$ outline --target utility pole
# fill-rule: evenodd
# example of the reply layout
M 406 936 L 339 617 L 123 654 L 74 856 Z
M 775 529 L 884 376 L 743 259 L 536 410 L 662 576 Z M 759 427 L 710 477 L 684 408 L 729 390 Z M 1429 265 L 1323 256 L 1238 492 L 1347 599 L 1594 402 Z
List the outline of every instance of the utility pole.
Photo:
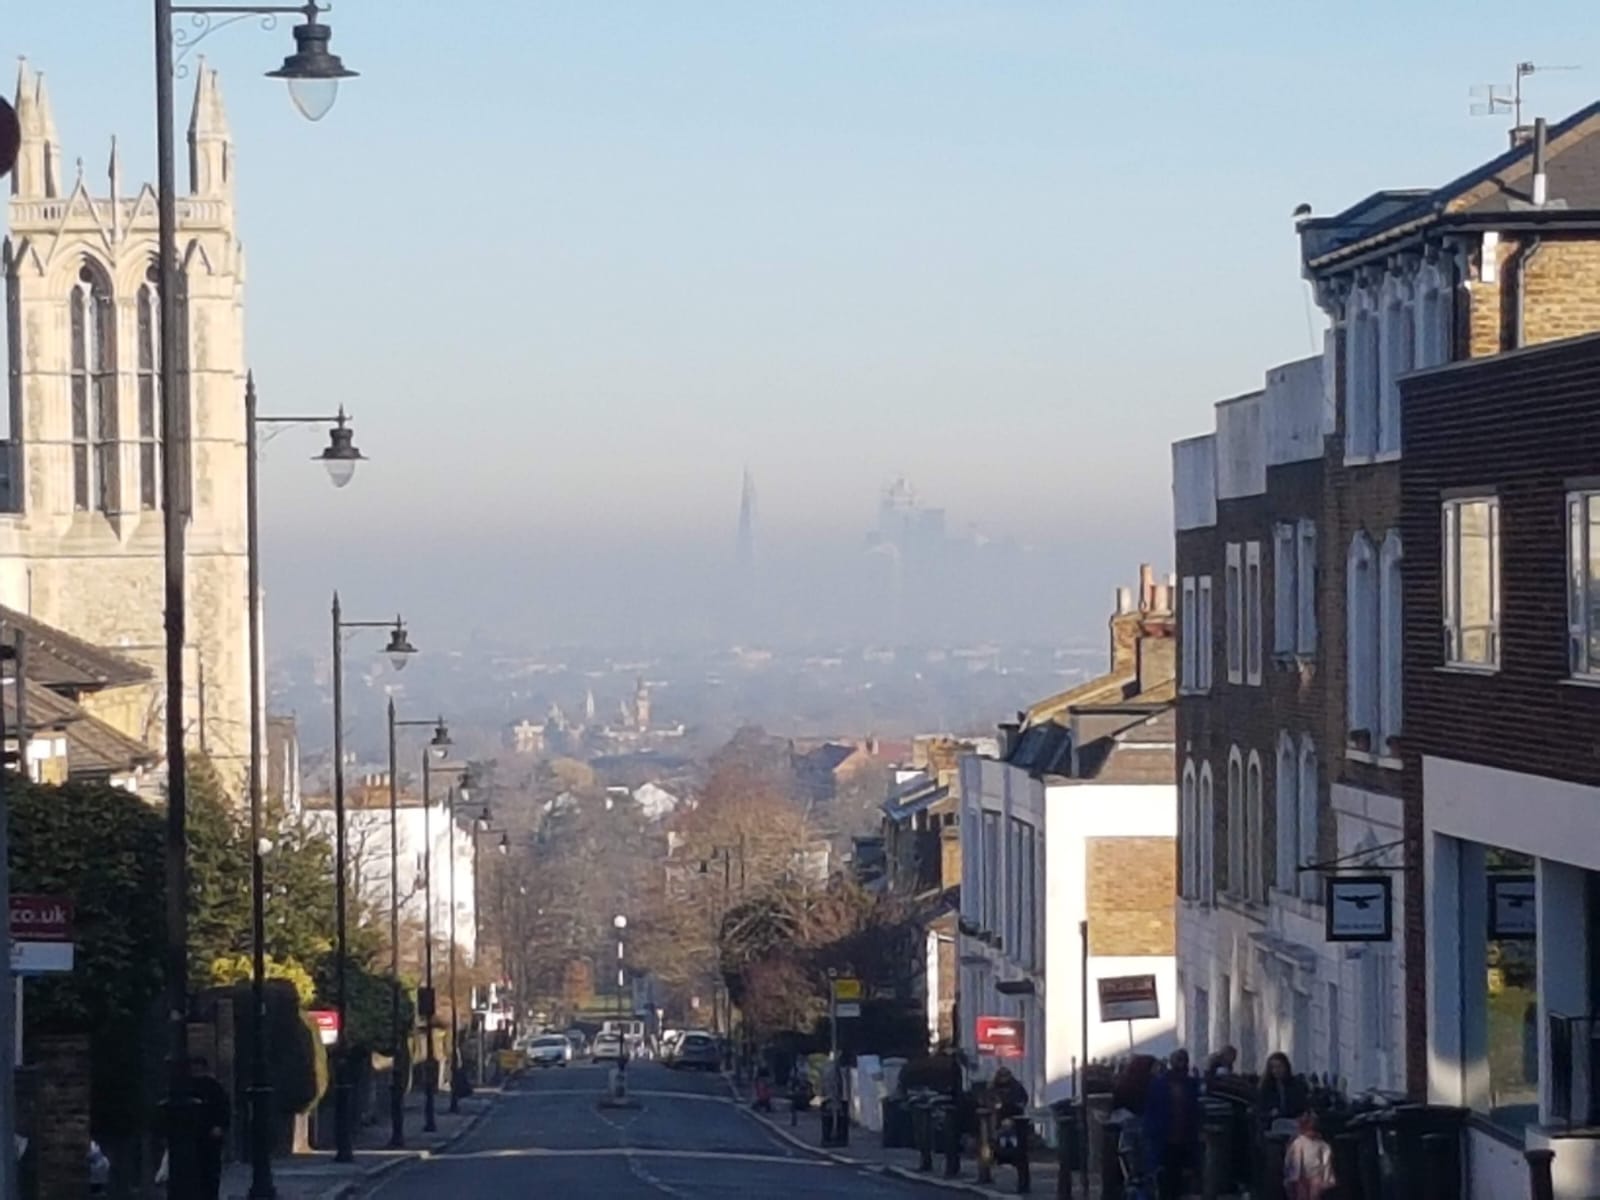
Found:
M 7 644 L 0 628 L 0 910 L 5 919 L 0 924 L 0 959 L 6 966 L 6 979 L 12 983 L 11 994 L 0 1000 L 0 1196 L 13 1197 L 20 1194 L 17 1174 L 15 1088 L 16 1049 L 20 1011 L 21 978 L 11 975 L 12 948 L 10 939 L 9 818 L 13 776 L 10 771 L 3 703 L 5 663 L 13 663 L 12 678 L 17 693 L 19 761 L 26 770 L 27 739 L 21 716 L 23 708 L 22 684 L 18 652 L 21 641 L 20 631 L 15 632 L 16 643 Z

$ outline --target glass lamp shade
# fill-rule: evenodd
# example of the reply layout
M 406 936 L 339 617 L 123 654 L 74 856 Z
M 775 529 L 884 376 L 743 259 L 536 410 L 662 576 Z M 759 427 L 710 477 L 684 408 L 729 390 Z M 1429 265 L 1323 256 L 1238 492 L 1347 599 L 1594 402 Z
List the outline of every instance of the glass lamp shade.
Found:
M 434 734 L 429 743 L 429 751 L 436 760 L 443 760 L 452 744 L 447 727 L 441 718 L 436 725 Z
M 509 843 L 507 834 L 502 834 L 497 846 L 498 853 L 503 856 L 508 855 L 509 851 Z
M 384 650 L 396 672 L 403 670 L 410 658 L 417 653 L 416 648 L 410 643 L 405 626 L 397 619 L 388 644 Z
M 334 459 L 324 457 L 322 460 L 332 483 L 335 488 L 342 488 L 348 485 L 354 475 L 358 459 Z
M 627 918 L 623 915 L 614 916 L 613 924 L 616 929 L 620 931 L 626 928 L 627 924 Z
M 296 52 L 286 57 L 281 67 L 267 75 L 287 81 L 291 100 L 299 111 L 309 120 L 318 121 L 328 114 L 337 98 L 339 80 L 358 74 L 344 67 L 339 57 L 329 51 L 328 44 L 331 39 L 331 28 L 315 22 L 308 22 L 293 29 Z
M 324 464 L 334 486 L 341 489 L 352 480 L 357 464 L 365 457 L 353 444 L 353 431 L 348 424 L 348 419 L 342 407 L 335 421 L 329 430 L 329 444 L 316 459 Z
M 288 90 L 292 102 L 300 113 L 310 121 L 320 121 L 333 107 L 337 99 L 339 82 L 337 78 L 322 79 L 289 79 Z

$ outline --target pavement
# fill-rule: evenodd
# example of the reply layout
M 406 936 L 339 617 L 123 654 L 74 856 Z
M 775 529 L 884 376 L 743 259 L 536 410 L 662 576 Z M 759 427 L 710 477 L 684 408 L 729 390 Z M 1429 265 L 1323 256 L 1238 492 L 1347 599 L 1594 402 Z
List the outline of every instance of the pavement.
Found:
M 387 1147 L 391 1127 L 386 1119 L 364 1127 L 357 1132 L 354 1163 L 335 1163 L 331 1150 L 273 1160 L 273 1173 L 278 1200 L 344 1200 L 391 1172 L 436 1154 L 444 1153 L 469 1134 L 490 1111 L 502 1090 L 482 1089 L 460 1101 L 460 1113 L 448 1113 L 448 1095 L 437 1098 L 436 1133 L 423 1133 L 422 1096 L 414 1091 L 408 1098 L 405 1127 L 408 1146 L 399 1150 Z M 250 1183 L 250 1166 L 246 1163 L 231 1163 L 225 1168 L 221 1192 L 222 1200 L 247 1200 Z
M 411 1161 L 363 1184 L 355 1194 L 368 1200 L 467 1200 L 535 1195 L 584 1200 L 747 1200 L 751 1197 L 797 1196 L 812 1200 L 928 1200 L 943 1193 L 925 1179 L 905 1178 L 830 1156 L 749 1112 L 722 1075 L 671 1071 L 655 1063 L 636 1062 L 628 1069 L 631 1108 L 601 1107 L 609 1070 L 585 1064 L 524 1074 L 505 1087 L 486 1114 L 448 1148 Z

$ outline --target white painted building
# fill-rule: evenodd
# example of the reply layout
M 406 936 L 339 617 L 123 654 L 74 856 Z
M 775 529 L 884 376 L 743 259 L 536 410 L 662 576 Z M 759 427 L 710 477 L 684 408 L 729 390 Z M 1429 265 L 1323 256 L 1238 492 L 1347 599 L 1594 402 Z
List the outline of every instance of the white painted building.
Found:
M 1025 1053 L 1010 1065 L 1039 1104 L 1074 1094 L 1086 1039 L 1089 1059 L 1125 1054 L 1131 1047 L 1162 1056 L 1176 1047 L 1173 918 L 1176 804 L 1172 710 L 1172 620 L 1166 587 L 1157 587 L 1147 569 L 1137 610 L 1125 593 L 1113 622 L 1113 663 L 1109 674 L 1033 707 L 1016 726 L 1006 726 L 998 757 L 968 755 L 960 762 L 962 872 L 958 1001 L 961 1042 L 986 1075 L 1001 1063 L 978 1051 L 977 1020 L 991 1015 L 1021 1020 Z M 1128 975 L 1154 975 L 1160 998 L 1160 1018 L 1133 1024 L 1099 1021 L 1097 980 Z M 1090 993 L 1090 1022 L 1085 1032 L 1080 1017 L 1084 983 Z M 1083 973 L 1083 923 L 1089 927 L 1088 980 Z

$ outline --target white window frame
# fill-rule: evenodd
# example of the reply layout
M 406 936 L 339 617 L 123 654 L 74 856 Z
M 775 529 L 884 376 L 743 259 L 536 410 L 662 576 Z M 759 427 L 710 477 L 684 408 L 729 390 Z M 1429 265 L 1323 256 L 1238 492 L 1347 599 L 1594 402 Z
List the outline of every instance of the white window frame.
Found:
M 1189 693 L 1198 689 L 1198 671 L 1199 631 L 1197 625 L 1198 606 L 1196 580 L 1192 575 L 1182 578 L 1180 607 L 1181 667 L 1181 689 Z
M 1273 528 L 1273 567 L 1274 621 L 1272 642 L 1274 655 L 1281 657 L 1295 654 L 1298 649 L 1298 617 L 1299 611 L 1297 547 L 1295 526 L 1288 522 L 1279 522 Z
M 1573 678 L 1600 680 L 1600 546 L 1591 535 L 1592 528 L 1600 523 L 1600 489 L 1570 491 L 1567 498 L 1568 540 L 1568 563 L 1569 666 Z
M 1360 729 L 1370 736 L 1370 752 L 1377 752 L 1380 733 L 1377 728 L 1378 710 L 1378 593 L 1376 553 L 1371 540 L 1364 530 L 1358 530 L 1352 539 L 1347 557 L 1346 638 L 1347 675 L 1346 726 L 1352 735 Z
M 1246 832 L 1244 762 L 1238 747 L 1234 745 L 1229 752 L 1226 783 L 1227 787 L 1227 849 L 1226 878 L 1228 895 L 1243 899 L 1248 887 L 1248 876 L 1245 866 Z
M 1199 635 L 1197 667 L 1197 686 L 1199 691 L 1209 691 L 1213 683 L 1214 657 L 1214 614 L 1212 584 L 1212 576 L 1200 576 L 1197 582 L 1197 620 Z
M 1244 574 L 1241 543 L 1227 543 L 1225 555 L 1225 590 L 1227 673 L 1228 683 L 1241 684 L 1244 678 L 1244 647 L 1245 633 L 1244 610 Z
M 1262 567 L 1261 542 L 1252 540 L 1245 545 L 1245 613 L 1244 617 L 1246 684 L 1257 686 L 1261 684 L 1263 644 L 1262 631 Z
M 1292 893 L 1297 892 L 1297 858 L 1300 847 L 1299 829 L 1300 809 L 1298 790 L 1300 779 L 1298 755 L 1293 740 L 1286 731 L 1280 731 L 1277 744 L 1275 782 L 1275 886 L 1277 891 Z
M 1393 759 L 1399 750 L 1393 743 L 1401 735 L 1403 719 L 1403 649 L 1402 546 L 1399 531 L 1391 530 L 1385 537 L 1379 557 L 1378 587 L 1379 647 L 1378 730 L 1375 735 L 1375 749 L 1382 757 Z
M 1296 525 L 1296 539 L 1297 629 L 1296 650 L 1299 655 L 1313 655 L 1317 646 L 1316 588 L 1318 575 L 1317 566 L 1317 538 L 1316 521 L 1302 518 Z
M 1315 744 L 1310 734 L 1303 734 L 1300 743 L 1298 762 L 1299 778 L 1297 788 L 1299 811 L 1297 822 L 1299 867 L 1317 863 L 1319 855 L 1320 778 Z M 1320 875 L 1315 871 L 1306 870 L 1298 872 L 1297 890 L 1302 899 L 1315 902 L 1321 900 Z
M 1198 792 L 1198 774 L 1191 758 L 1185 762 L 1181 786 L 1180 831 L 1181 840 L 1180 896 L 1187 899 L 1199 898 L 1200 828 Z
M 1264 771 L 1259 753 L 1252 750 L 1249 756 L 1245 774 L 1246 784 L 1245 834 L 1244 838 L 1246 898 L 1252 902 L 1264 902 L 1266 894 L 1262 836 L 1264 829 Z
M 1496 671 L 1500 665 L 1501 573 L 1499 497 L 1491 493 L 1453 497 L 1442 503 L 1443 551 L 1442 592 L 1446 666 L 1479 671 Z M 1467 630 L 1462 625 L 1459 533 L 1461 509 L 1476 504 L 1487 504 L 1490 548 L 1489 579 L 1489 625 L 1481 631 Z M 1466 637 L 1471 632 L 1486 633 L 1488 652 L 1487 661 L 1467 659 L 1464 653 Z
M 1199 796 L 1198 800 L 1200 832 L 1198 851 L 1199 884 L 1198 897 L 1203 904 L 1214 905 L 1216 893 L 1215 850 L 1215 812 L 1214 779 L 1210 763 L 1206 762 L 1201 765 L 1199 776 Z

